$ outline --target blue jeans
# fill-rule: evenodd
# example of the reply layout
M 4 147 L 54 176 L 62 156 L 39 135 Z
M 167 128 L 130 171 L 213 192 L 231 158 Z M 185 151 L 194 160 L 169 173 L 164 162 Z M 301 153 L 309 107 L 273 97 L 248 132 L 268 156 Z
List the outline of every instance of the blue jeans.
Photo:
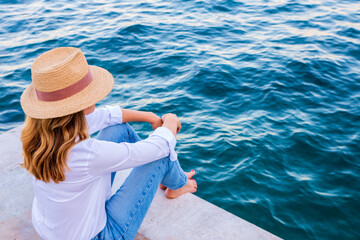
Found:
M 178 161 L 170 161 L 169 156 L 165 157 L 135 168 L 131 172 L 123 184 L 117 191 L 105 204 L 107 216 L 107 220 L 105 228 L 96 236 L 92 239 L 107 239 L 111 240 L 126 239 L 134 239 L 137 232 L 146 214 L 158 188 L 160 183 L 171 189 L 177 189 L 182 187 L 187 183 L 187 178 Z M 112 141 L 117 143 L 124 142 L 134 143 L 141 140 L 132 127 L 128 123 L 123 123 L 107 127 L 99 132 L 96 138 L 100 140 Z M 111 184 L 114 182 L 116 171 L 111 174 Z

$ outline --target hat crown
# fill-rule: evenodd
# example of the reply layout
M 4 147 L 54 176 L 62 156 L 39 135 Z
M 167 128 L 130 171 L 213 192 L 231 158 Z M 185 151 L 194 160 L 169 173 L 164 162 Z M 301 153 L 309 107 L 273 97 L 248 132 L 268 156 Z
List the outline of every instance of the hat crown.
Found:
M 59 90 L 65 88 L 74 84 L 83 78 L 89 71 L 89 67 L 85 57 L 81 50 L 77 48 L 69 47 L 59 47 L 61 48 L 56 48 L 42 54 L 36 58 L 31 67 L 32 81 L 33 84 L 36 89 L 43 92 L 50 92 Z

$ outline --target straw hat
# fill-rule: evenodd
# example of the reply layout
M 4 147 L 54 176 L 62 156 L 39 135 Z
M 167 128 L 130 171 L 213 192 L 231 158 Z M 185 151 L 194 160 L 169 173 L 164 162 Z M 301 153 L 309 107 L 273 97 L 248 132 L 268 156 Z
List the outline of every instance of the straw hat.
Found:
M 31 117 L 40 119 L 60 117 L 80 111 L 93 105 L 107 96 L 112 90 L 114 83 L 114 78 L 108 71 L 100 67 L 88 65 L 84 55 L 80 49 L 71 47 L 56 48 L 42 54 L 36 58 L 31 67 L 32 78 L 32 82 L 25 90 L 21 96 L 21 105 L 25 114 Z

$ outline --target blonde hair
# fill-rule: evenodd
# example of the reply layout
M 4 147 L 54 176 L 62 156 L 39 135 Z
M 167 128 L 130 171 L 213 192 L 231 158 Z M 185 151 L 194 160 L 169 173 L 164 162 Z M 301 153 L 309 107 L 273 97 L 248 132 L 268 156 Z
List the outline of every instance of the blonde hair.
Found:
M 51 179 L 56 183 L 58 183 L 65 180 L 65 173 L 66 169 L 70 170 L 67 164 L 68 153 L 75 144 L 89 138 L 89 134 L 87 129 L 85 116 L 82 110 L 76 113 L 62 117 L 46 119 L 37 119 L 27 116 L 26 115 L 25 125 L 21 134 L 21 139 L 23 146 L 24 163 L 20 164 L 28 171 L 35 176 L 36 179 L 46 182 L 50 182 Z

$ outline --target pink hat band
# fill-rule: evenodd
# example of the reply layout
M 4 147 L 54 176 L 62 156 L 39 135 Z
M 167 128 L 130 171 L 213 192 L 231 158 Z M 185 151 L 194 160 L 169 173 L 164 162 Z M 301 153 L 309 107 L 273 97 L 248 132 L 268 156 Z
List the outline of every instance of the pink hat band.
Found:
M 81 91 L 89 85 L 93 80 L 93 75 L 89 69 L 88 73 L 81 79 L 75 83 L 65 88 L 50 92 L 45 92 L 35 89 L 38 100 L 48 102 L 58 101 L 72 96 Z

